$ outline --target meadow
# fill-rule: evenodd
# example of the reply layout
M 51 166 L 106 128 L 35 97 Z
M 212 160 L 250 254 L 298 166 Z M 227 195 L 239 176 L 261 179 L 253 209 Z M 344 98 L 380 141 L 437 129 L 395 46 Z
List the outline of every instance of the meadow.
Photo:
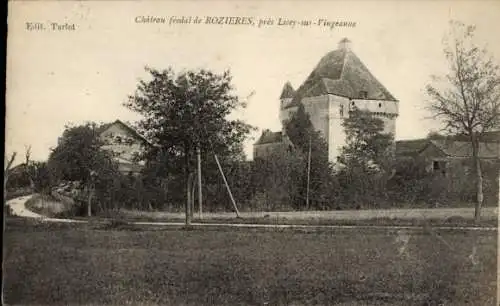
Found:
M 497 232 L 456 230 L 439 232 L 427 230 L 410 231 L 390 229 L 337 229 L 303 232 L 290 229 L 272 230 L 216 228 L 185 229 L 181 227 L 130 227 L 98 223 L 66 224 L 40 222 L 27 219 L 8 218 L 4 235 L 4 303 L 9 304 L 103 304 L 124 305 L 128 304 L 171 305 L 496 305 L 497 245 Z

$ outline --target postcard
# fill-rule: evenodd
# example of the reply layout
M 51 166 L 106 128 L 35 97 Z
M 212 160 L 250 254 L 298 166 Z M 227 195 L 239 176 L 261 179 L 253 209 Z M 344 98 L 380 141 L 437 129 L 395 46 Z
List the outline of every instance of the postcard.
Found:
M 189 305 L 498 305 L 498 210 L 500 187 L 500 44 L 496 30 L 500 25 L 500 4 L 494 1 L 8 1 L 5 151 L 4 160 L 4 283 L 2 296 L 4 304 Z

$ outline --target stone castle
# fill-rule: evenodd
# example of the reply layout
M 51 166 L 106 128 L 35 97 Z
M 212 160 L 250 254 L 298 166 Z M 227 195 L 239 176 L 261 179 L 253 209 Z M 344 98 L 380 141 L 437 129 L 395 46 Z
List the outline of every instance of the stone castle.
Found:
M 326 54 L 319 62 L 302 85 L 296 91 L 289 82 L 285 83 L 280 98 L 280 109 L 279 118 L 283 127 L 301 103 L 310 118 L 315 129 L 321 132 L 328 144 L 328 155 L 331 162 L 336 161 L 341 149 L 345 144 L 346 135 L 342 126 L 343 120 L 349 116 L 349 111 L 355 107 L 362 110 L 368 110 L 385 122 L 385 132 L 396 133 L 396 119 L 398 115 L 398 101 L 371 73 L 351 49 L 351 42 L 345 37 L 339 43 L 337 49 Z M 254 158 L 264 158 L 275 148 L 285 145 L 288 141 L 283 128 L 283 132 L 273 132 L 266 129 L 254 145 Z

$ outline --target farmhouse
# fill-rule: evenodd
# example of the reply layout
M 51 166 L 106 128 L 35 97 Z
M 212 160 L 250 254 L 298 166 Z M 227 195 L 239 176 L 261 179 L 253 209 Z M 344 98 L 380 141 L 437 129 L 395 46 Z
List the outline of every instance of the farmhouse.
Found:
M 120 172 L 127 174 L 136 174 L 140 172 L 144 165 L 143 161 L 138 160 L 138 155 L 141 153 L 145 146 L 151 145 L 149 141 L 141 135 L 134 129 L 127 124 L 119 120 L 117 120 L 112 123 L 106 124 L 101 128 L 100 137 L 104 144 L 102 148 L 112 153 L 115 159 L 118 163 Z
M 466 173 L 472 171 L 471 159 L 472 155 L 472 146 L 470 142 L 452 139 L 444 139 L 428 139 L 404 140 L 396 141 L 396 157 L 399 159 L 414 159 L 423 161 L 428 172 L 440 172 L 444 174 L 457 169 L 462 168 Z M 490 141 L 480 141 L 478 154 L 483 163 L 487 165 L 499 164 L 500 160 L 500 141 Z
M 301 103 L 310 118 L 315 129 L 321 132 L 328 145 L 328 159 L 334 163 L 340 153 L 340 149 L 345 145 L 345 132 L 342 126 L 344 119 L 348 117 L 351 109 L 355 107 L 362 110 L 369 111 L 384 121 L 385 127 L 385 132 L 395 134 L 396 130 L 396 119 L 398 115 L 398 101 L 371 73 L 351 49 L 351 42 L 346 37 L 339 42 L 337 49 L 326 54 L 319 62 L 302 85 L 296 91 L 289 82 L 285 83 L 280 98 L 280 121 L 283 127 Z M 271 146 L 284 146 L 287 139 L 284 130 L 280 132 L 272 132 L 265 130 L 254 146 L 254 157 L 265 157 L 267 152 L 272 151 Z

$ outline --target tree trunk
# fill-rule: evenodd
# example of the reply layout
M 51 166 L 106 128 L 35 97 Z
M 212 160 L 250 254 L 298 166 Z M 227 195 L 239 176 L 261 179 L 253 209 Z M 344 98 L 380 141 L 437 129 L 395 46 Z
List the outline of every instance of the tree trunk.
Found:
M 198 189 L 198 202 L 199 214 L 199 218 L 202 219 L 202 182 L 201 163 L 201 152 L 199 147 L 198 145 L 197 152 L 197 169 Z
M 190 227 L 191 223 L 191 194 L 190 181 L 189 160 L 188 149 L 186 149 L 185 152 L 185 166 L 186 186 L 186 196 L 187 196 L 185 204 L 185 225 Z
M 190 212 L 191 214 L 191 218 L 195 217 L 194 216 L 195 191 L 195 184 L 194 173 L 191 177 L 190 182 L 191 198 L 190 205 L 191 203 L 191 208 Z
M 473 161 L 475 169 L 476 179 L 476 190 L 477 194 L 475 206 L 474 218 L 476 223 L 480 222 L 481 216 L 481 209 L 483 202 L 484 195 L 483 194 L 483 180 L 480 161 L 479 154 L 479 141 L 476 135 L 472 134 L 472 149 Z
M 88 196 L 87 211 L 88 217 L 91 217 L 92 213 L 91 212 L 91 205 L 93 193 L 93 191 L 92 187 L 89 186 L 88 191 Z

